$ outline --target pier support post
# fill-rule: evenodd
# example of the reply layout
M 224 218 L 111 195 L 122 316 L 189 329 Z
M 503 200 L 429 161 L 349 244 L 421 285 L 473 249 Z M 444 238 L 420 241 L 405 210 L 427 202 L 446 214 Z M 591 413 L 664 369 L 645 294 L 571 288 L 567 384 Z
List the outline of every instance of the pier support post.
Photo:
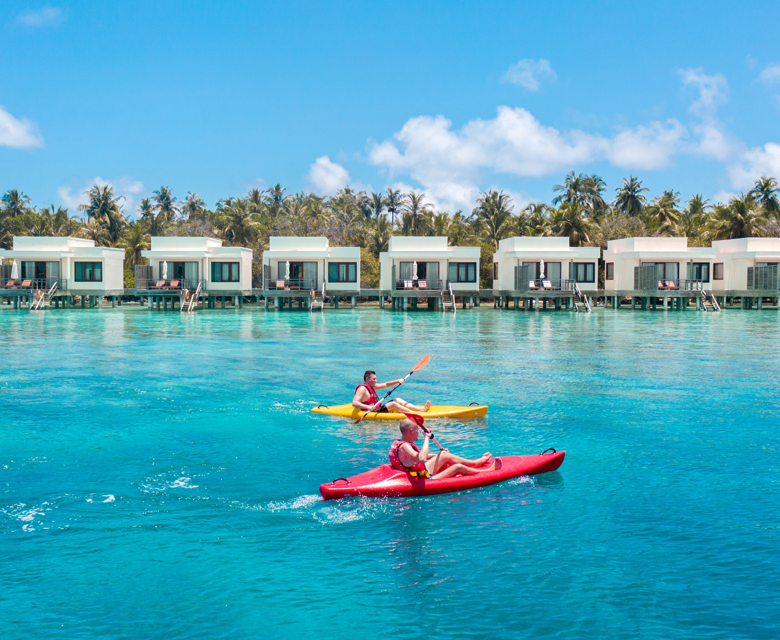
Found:
M 81 308 L 84 308 L 85 306 L 85 300 L 86 296 L 82 295 L 81 298 Z
M 112 308 L 115 308 L 116 306 L 116 296 L 111 296 L 111 304 Z
M 351 299 L 351 307 L 354 308 L 356 307 L 357 302 L 357 298 L 356 296 L 352 296 Z
M 759 296 L 757 299 L 757 309 L 760 310 L 762 309 L 762 304 L 763 302 L 762 297 Z
M 281 309 L 281 305 L 280 298 L 278 297 L 274 297 L 274 308 L 278 310 L 279 309 Z

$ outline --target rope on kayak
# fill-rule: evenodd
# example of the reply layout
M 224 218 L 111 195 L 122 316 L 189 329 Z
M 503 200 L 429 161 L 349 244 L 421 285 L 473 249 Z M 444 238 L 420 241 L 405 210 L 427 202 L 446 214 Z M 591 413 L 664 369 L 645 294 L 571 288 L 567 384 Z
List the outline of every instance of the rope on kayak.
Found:
M 478 402 L 472 402 L 467 406 L 480 406 Z
M 316 408 L 330 408 L 328 407 L 330 406 L 321 404 Z
M 334 484 L 339 481 L 344 481 L 348 484 L 351 484 L 351 482 L 349 479 L 345 478 L 337 478 L 332 481 L 331 484 Z
M 543 451 L 541 455 L 545 455 L 548 452 L 557 453 L 556 449 L 555 449 L 551 447 Z

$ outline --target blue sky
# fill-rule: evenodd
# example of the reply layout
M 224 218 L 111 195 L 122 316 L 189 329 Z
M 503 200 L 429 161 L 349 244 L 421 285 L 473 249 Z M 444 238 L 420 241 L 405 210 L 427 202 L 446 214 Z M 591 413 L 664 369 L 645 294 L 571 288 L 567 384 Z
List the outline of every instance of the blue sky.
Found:
M 600 174 L 607 182 L 609 196 L 630 173 L 640 178 L 653 196 L 672 188 L 685 199 L 698 192 L 715 202 L 748 189 L 759 174 L 780 176 L 780 48 L 774 33 L 780 21 L 780 3 L 687 2 L 626 3 L 522 2 L 87 2 L 4 2 L 0 8 L 0 190 L 21 189 L 39 206 L 62 203 L 75 210 L 85 189 L 97 181 L 110 182 L 126 199 L 127 212 L 134 215 L 138 201 L 164 184 L 182 199 L 192 190 L 209 202 L 279 182 L 291 192 L 303 190 L 331 193 L 343 186 L 379 191 L 391 186 L 422 191 L 441 210 L 470 210 L 481 189 L 499 188 L 512 194 L 517 209 L 527 202 L 552 199 L 552 187 L 570 171 Z

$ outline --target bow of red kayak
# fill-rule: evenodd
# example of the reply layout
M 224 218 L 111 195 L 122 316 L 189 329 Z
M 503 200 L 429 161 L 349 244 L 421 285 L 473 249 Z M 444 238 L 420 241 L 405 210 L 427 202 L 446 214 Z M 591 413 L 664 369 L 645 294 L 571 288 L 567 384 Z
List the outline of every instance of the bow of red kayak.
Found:
M 436 480 L 410 477 L 408 473 L 394 469 L 387 463 L 363 473 L 347 478 L 340 478 L 320 486 L 320 492 L 324 500 L 343 498 L 349 496 L 390 497 L 407 497 L 439 494 L 459 491 L 498 483 L 520 476 L 538 474 L 558 469 L 564 461 L 565 451 L 533 455 L 517 456 L 501 456 L 502 464 L 501 469 L 467 476 L 459 476 Z

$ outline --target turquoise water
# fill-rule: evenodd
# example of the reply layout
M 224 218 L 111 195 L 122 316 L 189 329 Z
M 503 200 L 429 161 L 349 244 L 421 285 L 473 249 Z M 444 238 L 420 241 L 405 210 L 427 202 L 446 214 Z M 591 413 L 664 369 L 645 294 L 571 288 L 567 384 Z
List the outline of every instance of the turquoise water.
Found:
M 199 311 L 192 316 L 136 309 L 58 310 L 37 314 L 5 308 L 0 312 L 0 616 L 4 638 L 80 638 L 440 637 L 681 638 L 776 638 L 780 633 L 780 483 L 778 402 L 780 316 L 773 311 L 665 312 L 596 310 L 593 314 L 540 313 L 482 308 L 450 314 L 347 309 L 316 314 L 258 309 Z M 549 445 L 568 452 L 560 471 L 469 492 L 429 498 L 322 502 L 317 485 L 383 463 L 395 428 L 377 423 L 358 424 L 308 413 L 315 404 L 346 402 L 365 368 L 377 368 L 380 380 L 402 376 L 427 352 L 432 362 L 399 392 L 407 400 L 491 404 L 486 420 L 437 423 L 436 437 L 455 452 L 539 453 Z

